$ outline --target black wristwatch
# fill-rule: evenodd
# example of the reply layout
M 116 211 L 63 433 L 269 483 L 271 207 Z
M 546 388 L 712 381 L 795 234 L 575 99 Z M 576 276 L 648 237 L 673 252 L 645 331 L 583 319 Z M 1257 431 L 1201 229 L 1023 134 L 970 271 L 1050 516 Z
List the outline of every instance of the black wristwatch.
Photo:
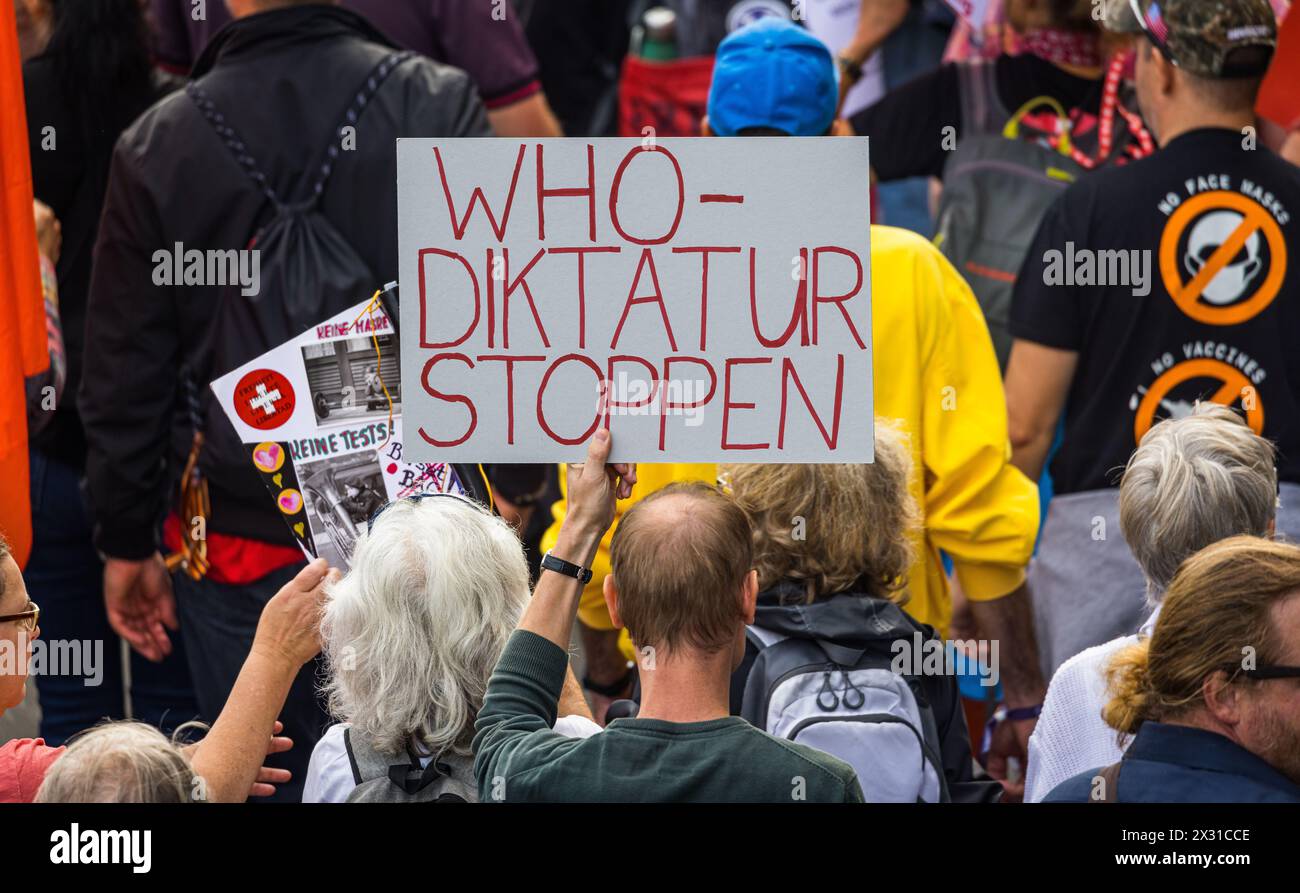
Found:
M 856 84 L 863 76 L 864 72 L 863 65 L 843 55 L 836 56 L 836 61 L 841 71 L 847 79 L 850 85 Z
M 548 551 L 543 556 L 540 563 L 541 568 L 574 578 L 584 585 L 590 581 L 593 575 L 591 569 L 569 562 L 555 556 L 552 552 Z

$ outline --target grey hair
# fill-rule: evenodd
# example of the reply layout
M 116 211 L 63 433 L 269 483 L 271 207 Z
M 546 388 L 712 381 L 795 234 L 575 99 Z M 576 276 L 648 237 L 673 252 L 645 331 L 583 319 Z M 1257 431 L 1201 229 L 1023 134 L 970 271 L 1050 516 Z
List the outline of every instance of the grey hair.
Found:
M 400 755 L 411 745 L 435 757 L 447 751 L 468 755 L 475 720 L 491 673 L 529 598 L 529 577 L 522 547 L 513 530 L 502 520 L 462 499 L 433 497 L 419 502 L 401 501 L 389 506 L 357 544 L 350 572 L 330 589 L 321 624 L 321 636 L 330 678 L 324 685 L 331 713 L 364 735 L 376 751 Z
M 1203 548 L 1235 535 L 1268 536 L 1277 511 L 1278 493 L 1275 445 L 1253 432 L 1231 408 L 1211 403 L 1200 403 L 1189 417 L 1163 421 L 1149 430 L 1130 459 L 1120 485 L 1119 507 L 1121 531 L 1147 581 L 1147 597 L 1152 606 L 1157 605 L 1182 562 Z
M 140 722 L 122 721 L 102 724 L 80 734 L 70 741 L 66 751 L 48 770 L 36 795 L 36 802 L 51 803 L 186 803 L 194 800 L 201 787 L 187 758 L 179 746 L 154 727 Z

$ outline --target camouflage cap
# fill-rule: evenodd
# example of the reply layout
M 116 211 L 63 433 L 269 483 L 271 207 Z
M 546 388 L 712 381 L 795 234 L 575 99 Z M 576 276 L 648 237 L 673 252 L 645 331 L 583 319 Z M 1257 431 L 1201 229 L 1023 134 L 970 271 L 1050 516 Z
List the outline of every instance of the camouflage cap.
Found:
M 1172 63 L 1192 74 L 1210 78 L 1255 77 L 1265 74 L 1277 41 L 1277 23 L 1269 0 L 1126 0 L 1131 7 L 1128 22 L 1140 29 Z M 1134 30 L 1130 28 L 1112 28 L 1110 14 L 1113 3 L 1107 0 L 1107 27 L 1113 30 Z M 1117 23 L 1125 20 L 1116 16 Z
M 1142 28 L 1132 8 L 1131 0 L 1104 0 L 1101 9 L 1103 27 L 1109 31 L 1122 34 L 1142 34 Z

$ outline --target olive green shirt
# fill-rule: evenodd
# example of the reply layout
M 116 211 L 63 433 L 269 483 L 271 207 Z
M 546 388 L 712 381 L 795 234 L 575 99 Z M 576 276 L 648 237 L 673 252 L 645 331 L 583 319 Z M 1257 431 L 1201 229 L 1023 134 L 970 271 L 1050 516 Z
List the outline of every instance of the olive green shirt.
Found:
M 602 732 L 580 740 L 553 732 L 569 655 L 549 640 L 528 631 L 514 631 L 492 676 L 477 720 L 474 743 L 475 769 L 482 802 L 863 802 L 863 794 L 852 767 L 825 753 L 769 735 L 736 716 L 683 724 L 651 719 L 617 719 Z

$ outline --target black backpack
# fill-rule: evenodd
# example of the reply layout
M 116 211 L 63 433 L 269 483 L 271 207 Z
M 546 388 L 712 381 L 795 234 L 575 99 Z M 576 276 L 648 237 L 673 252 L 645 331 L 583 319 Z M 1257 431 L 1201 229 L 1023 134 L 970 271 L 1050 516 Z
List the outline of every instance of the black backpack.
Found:
M 1136 120 L 1126 108 L 1135 102 L 1129 92 L 1120 90 L 1112 119 L 1100 122 L 1086 135 L 1071 132 L 1080 110 L 1067 110 L 1051 97 L 1041 96 L 1014 112 L 1006 108 L 998 93 L 994 62 L 977 58 L 958 65 L 964 132 L 945 168 L 943 188 L 936 219 L 935 243 L 971 286 L 986 318 L 1000 367 L 1005 369 L 1012 343 L 1010 320 L 1013 289 L 1041 222 L 1050 207 L 1071 184 L 1091 170 L 1072 157 L 1069 147 L 1078 147 L 1088 155 L 1100 155 L 1099 132 L 1109 125 L 1113 139 L 1109 154 L 1092 160 L 1094 165 L 1124 163 L 1145 153 L 1144 134 L 1133 131 Z M 1052 134 L 1033 134 L 1024 124 L 1028 113 L 1039 108 L 1053 109 L 1058 130 Z
M 289 202 L 274 192 L 250 149 L 199 84 L 191 81 L 184 88 L 192 101 L 273 209 L 272 217 L 259 227 L 245 248 L 259 250 L 260 288 L 255 295 L 243 295 L 238 284 L 223 287 L 217 311 L 201 352 L 205 362 L 201 377 L 190 369 L 189 393 L 191 420 L 197 434 L 196 447 L 201 447 L 199 465 L 207 478 L 236 482 L 249 474 L 248 452 L 206 384 L 371 296 L 379 286 L 377 275 L 318 208 L 339 153 L 344 127 L 355 126 L 370 101 L 391 72 L 414 53 L 403 51 L 388 54 L 368 74 L 322 152 L 317 176 L 306 196 Z

